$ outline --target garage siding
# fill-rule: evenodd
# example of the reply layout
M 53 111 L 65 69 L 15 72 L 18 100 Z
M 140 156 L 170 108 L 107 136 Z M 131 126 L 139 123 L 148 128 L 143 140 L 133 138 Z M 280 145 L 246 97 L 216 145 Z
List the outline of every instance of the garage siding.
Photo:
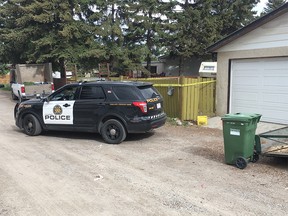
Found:
M 286 13 L 281 16 L 257 28 L 237 39 L 231 43 L 229 43 L 223 47 L 220 48 L 216 51 L 222 52 L 251 50 L 260 49 L 282 47 L 287 47 L 288 41 L 288 13 Z
M 288 124 L 288 57 L 283 57 L 279 58 L 270 58 L 252 59 L 232 60 L 231 65 L 230 100 L 229 108 L 231 113 L 241 112 L 250 113 L 257 113 L 262 114 L 262 121 L 277 123 Z

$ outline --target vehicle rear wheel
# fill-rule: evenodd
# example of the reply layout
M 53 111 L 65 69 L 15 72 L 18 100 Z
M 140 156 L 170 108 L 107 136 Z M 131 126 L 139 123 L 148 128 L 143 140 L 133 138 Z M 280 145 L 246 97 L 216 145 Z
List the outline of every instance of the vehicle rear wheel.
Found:
M 126 131 L 123 125 L 120 121 L 114 119 L 110 119 L 104 123 L 101 129 L 101 134 L 104 141 L 110 144 L 118 144 L 125 140 L 126 136 Z
M 25 116 L 23 120 L 23 125 L 24 131 L 27 135 L 31 136 L 35 136 L 40 134 L 42 131 L 42 129 L 40 124 L 38 120 L 34 115 L 30 114 L 29 114 Z
M 18 98 L 13 92 L 12 90 L 11 93 L 12 100 L 18 100 Z

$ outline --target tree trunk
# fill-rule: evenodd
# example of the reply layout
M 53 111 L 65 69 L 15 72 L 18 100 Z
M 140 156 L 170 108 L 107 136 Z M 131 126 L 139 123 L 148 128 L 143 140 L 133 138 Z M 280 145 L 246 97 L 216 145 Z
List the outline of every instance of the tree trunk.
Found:
M 112 3 L 111 14 L 111 30 L 112 28 L 111 36 L 112 44 L 116 43 L 115 39 L 115 37 L 116 39 L 114 30 L 115 20 L 115 5 L 116 4 Z M 113 71 L 114 69 L 113 70 L 115 63 L 114 64 L 115 59 L 114 54 L 110 52 L 109 60 L 110 66 L 110 70 Z
M 61 78 L 65 78 L 66 80 L 66 72 L 65 63 L 65 59 L 64 58 L 60 58 L 59 61 L 59 67 L 61 75 Z
M 149 53 L 152 53 L 152 45 L 153 47 L 152 40 L 152 29 L 148 29 L 147 34 L 147 44 L 148 52 L 149 52 L 146 57 L 146 61 L 147 63 L 146 65 L 147 69 L 149 72 L 148 76 L 151 77 L 151 54 Z M 152 19 L 152 11 L 149 11 L 149 18 Z
M 183 72 L 183 57 L 181 56 L 179 56 L 179 65 L 178 76 L 182 76 L 181 75 Z
M 146 59 L 146 67 L 149 72 L 148 76 L 151 77 L 151 59 L 150 54 L 147 54 Z

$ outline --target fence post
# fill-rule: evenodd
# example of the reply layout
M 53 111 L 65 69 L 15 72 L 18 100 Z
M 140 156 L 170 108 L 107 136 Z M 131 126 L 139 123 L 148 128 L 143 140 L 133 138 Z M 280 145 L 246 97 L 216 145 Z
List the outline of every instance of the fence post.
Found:
M 183 76 L 181 76 L 179 80 L 180 83 L 178 83 L 182 86 L 179 87 L 179 104 L 180 116 L 179 116 L 181 121 L 182 121 L 185 119 L 184 115 L 185 117 L 186 111 L 186 102 L 185 98 L 187 97 L 185 89 L 182 85 L 185 83 L 185 77 Z

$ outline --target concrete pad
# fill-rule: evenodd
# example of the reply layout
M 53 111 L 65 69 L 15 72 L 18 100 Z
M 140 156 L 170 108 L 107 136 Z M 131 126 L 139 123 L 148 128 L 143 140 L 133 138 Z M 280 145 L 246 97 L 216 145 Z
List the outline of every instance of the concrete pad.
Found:
M 260 121 L 257 125 L 256 134 L 258 134 L 266 132 L 273 130 L 275 130 L 280 128 L 287 127 L 287 125 L 278 124 L 263 122 Z M 212 128 L 223 129 L 222 126 L 222 122 L 221 117 L 217 116 L 216 117 L 208 118 L 208 125 L 204 126 L 205 127 Z

